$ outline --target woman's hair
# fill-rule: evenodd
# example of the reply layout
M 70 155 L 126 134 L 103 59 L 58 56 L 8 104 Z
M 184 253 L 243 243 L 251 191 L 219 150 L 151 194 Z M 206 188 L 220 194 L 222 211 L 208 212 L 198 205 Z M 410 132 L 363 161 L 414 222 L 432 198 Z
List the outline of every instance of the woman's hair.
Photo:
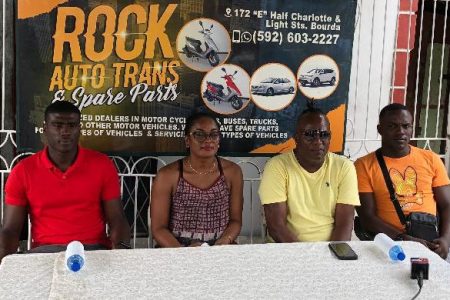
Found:
M 196 112 L 188 117 L 186 120 L 185 131 L 184 129 L 185 136 L 189 135 L 190 132 L 193 125 L 200 119 L 204 118 L 208 118 L 214 121 L 218 129 L 220 129 L 220 125 L 216 118 L 210 114 L 205 112 Z

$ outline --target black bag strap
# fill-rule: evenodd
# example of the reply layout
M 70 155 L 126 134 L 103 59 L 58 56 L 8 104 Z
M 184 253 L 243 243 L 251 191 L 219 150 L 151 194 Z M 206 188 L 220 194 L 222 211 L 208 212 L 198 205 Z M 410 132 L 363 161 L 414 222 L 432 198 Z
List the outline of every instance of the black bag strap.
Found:
M 401 223 L 404 225 L 406 224 L 406 218 L 402 210 L 398 200 L 395 194 L 394 187 L 388 172 L 387 167 L 384 160 L 382 155 L 381 148 L 378 148 L 375 153 L 382 172 L 383 174 L 384 179 L 390 195 L 390 198 L 394 206 Z

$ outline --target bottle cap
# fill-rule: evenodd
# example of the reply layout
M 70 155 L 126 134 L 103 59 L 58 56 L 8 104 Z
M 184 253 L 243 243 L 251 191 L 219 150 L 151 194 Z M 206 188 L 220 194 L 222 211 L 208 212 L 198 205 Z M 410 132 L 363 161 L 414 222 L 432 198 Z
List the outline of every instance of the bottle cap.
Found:
M 81 264 L 77 261 L 75 261 L 71 263 L 71 267 L 70 265 L 72 271 L 76 272 L 80 270 L 81 268 Z
M 397 255 L 397 258 L 399 261 L 403 261 L 405 258 L 406 257 L 404 253 L 403 252 L 399 252 Z

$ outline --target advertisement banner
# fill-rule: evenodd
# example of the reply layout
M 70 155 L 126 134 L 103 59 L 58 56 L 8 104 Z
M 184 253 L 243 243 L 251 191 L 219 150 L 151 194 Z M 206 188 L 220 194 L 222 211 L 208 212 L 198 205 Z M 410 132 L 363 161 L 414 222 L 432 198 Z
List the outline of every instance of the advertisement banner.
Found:
M 42 133 L 43 113 L 46 106 L 53 101 L 67 100 L 72 102 L 82 111 L 81 145 L 107 153 L 130 154 L 178 154 L 185 151 L 184 135 L 185 119 L 194 112 L 203 111 L 213 114 L 221 125 L 221 153 L 240 156 L 267 155 L 286 151 L 295 147 L 293 137 L 298 116 L 306 107 L 307 100 L 313 100 L 316 106 L 326 112 L 331 123 L 332 138 L 330 150 L 337 153 L 343 150 L 356 6 L 356 0 L 238 1 L 211 0 L 199 1 L 54 0 L 42 1 L 37 6 L 30 0 L 18 0 L 16 25 L 17 97 L 17 138 L 19 151 L 37 151 L 44 144 Z

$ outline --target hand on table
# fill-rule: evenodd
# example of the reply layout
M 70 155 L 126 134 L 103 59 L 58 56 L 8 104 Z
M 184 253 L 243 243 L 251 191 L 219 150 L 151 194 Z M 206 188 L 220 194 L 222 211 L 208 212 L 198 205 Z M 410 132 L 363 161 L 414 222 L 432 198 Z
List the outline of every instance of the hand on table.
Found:
M 125 242 L 121 241 L 116 244 L 113 244 L 113 249 L 131 249 L 131 244 L 129 242 Z
M 441 238 L 436 239 L 431 242 L 428 242 L 428 247 L 433 251 L 444 259 L 446 259 L 448 254 L 449 246 L 449 245 L 448 241 L 444 238 L 441 237 Z
M 195 240 L 190 243 L 192 244 L 189 244 L 189 247 L 197 247 L 202 245 L 202 242 L 201 241 L 197 241 Z
M 214 245 L 227 245 L 236 244 L 236 243 L 231 236 L 227 235 L 223 235 L 216 241 Z
M 228 245 L 230 244 L 230 240 L 228 238 L 224 238 L 222 237 L 218 239 L 214 244 L 215 245 Z
M 403 234 L 402 237 L 403 240 L 408 241 L 413 241 L 418 242 L 429 248 L 430 248 L 430 242 L 427 241 L 423 239 L 413 237 L 409 235 L 405 234 Z

